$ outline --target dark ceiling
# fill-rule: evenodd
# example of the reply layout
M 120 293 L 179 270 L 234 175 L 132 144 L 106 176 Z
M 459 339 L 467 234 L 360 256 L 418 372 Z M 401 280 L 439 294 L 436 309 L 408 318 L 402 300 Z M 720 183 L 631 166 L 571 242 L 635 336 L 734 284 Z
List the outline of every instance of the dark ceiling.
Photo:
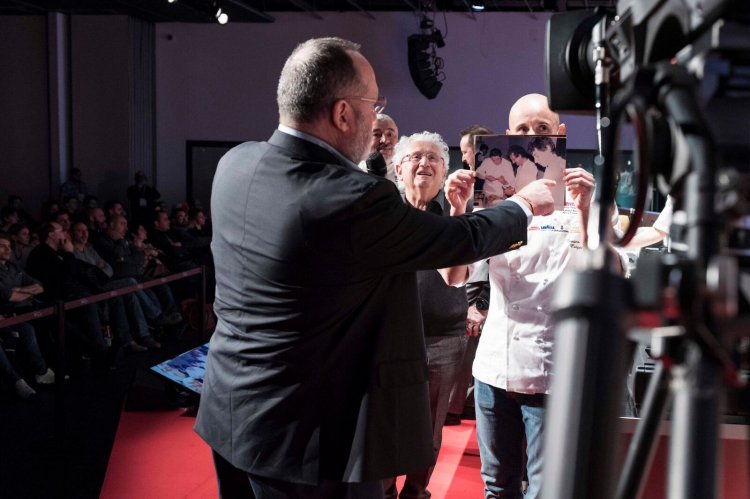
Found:
M 617 0 L 392 0 L 175 0 L 172 4 L 167 0 L 0 0 L 0 15 L 42 15 L 48 12 L 60 12 L 68 14 L 125 14 L 153 22 L 182 22 L 199 23 L 216 22 L 212 14 L 218 6 L 228 15 L 230 22 L 272 22 L 276 12 L 307 12 L 312 18 L 326 12 L 360 11 L 363 16 L 370 12 L 428 10 L 463 12 L 470 13 L 472 4 L 485 4 L 485 11 L 556 11 L 592 8 L 602 5 L 614 6 Z

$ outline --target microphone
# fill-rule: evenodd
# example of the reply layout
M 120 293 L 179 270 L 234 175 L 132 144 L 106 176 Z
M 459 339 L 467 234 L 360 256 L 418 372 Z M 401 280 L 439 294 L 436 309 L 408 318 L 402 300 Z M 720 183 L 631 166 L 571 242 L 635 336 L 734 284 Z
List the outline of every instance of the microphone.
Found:
M 372 153 L 367 157 L 366 161 L 366 168 L 368 172 L 377 176 L 381 177 L 385 177 L 387 172 L 387 166 L 384 158 L 381 153 L 376 151 Z

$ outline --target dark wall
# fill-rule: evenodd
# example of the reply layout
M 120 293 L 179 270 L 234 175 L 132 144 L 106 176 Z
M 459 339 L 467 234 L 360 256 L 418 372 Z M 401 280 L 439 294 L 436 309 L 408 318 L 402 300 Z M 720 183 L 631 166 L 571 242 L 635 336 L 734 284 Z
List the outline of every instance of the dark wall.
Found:
M 82 170 L 90 192 L 96 194 L 102 203 L 108 199 L 120 199 L 124 201 L 126 188 L 130 180 L 129 169 L 129 64 L 128 23 L 127 16 L 72 16 L 71 21 L 71 52 L 73 164 Z
M 48 87 L 47 18 L 43 16 L 0 16 L 0 203 L 5 204 L 8 194 L 17 193 L 23 197 L 26 210 L 36 217 L 40 204 L 49 196 L 50 181 Z

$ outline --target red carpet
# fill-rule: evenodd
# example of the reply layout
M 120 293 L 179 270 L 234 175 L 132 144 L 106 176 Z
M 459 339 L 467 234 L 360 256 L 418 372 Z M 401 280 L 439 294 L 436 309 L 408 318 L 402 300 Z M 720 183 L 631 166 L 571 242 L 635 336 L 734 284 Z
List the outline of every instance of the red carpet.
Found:
M 123 412 L 121 418 L 101 494 L 101 499 L 146 499 L 217 498 L 216 482 L 209 448 L 192 430 L 195 421 L 193 413 L 182 411 L 166 412 Z M 479 461 L 474 422 L 465 422 L 460 426 L 444 428 L 442 450 L 431 481 L 430 489 L 433 499 L 483 498 L 483 486 L 479 472 Z

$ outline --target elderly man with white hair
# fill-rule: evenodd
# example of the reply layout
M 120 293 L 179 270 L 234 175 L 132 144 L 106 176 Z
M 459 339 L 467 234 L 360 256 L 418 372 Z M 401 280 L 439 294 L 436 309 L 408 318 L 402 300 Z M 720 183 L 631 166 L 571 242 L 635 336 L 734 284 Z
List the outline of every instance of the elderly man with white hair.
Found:
M 428 380 L 433 442 L 436 458 L 441 446 L 442 430 L 448 408 L 450 395 L 463 355 L 467 339 L 465 332 L 466 313 L 468 302 L 465 288 L 448 286 L 437 270 L 424 270 L 417 272 L 420 305 L 424 330 L 429 376 Z M 450 205 L 442 189 L 449 166 L 449 148 L 440 135 L 428 131 L 401 138 L 396 146 L 393 157 L 396 172 L 403 181 L 405 202 L 415 208 L 442 216 L 450 216 Z M 406 499 L 431 497 L 427 487 L 434 467 L 407 474 L 400 498 Z M 386 499 L 399 497 L 395 477 L 384 480 L 384 494 Z

